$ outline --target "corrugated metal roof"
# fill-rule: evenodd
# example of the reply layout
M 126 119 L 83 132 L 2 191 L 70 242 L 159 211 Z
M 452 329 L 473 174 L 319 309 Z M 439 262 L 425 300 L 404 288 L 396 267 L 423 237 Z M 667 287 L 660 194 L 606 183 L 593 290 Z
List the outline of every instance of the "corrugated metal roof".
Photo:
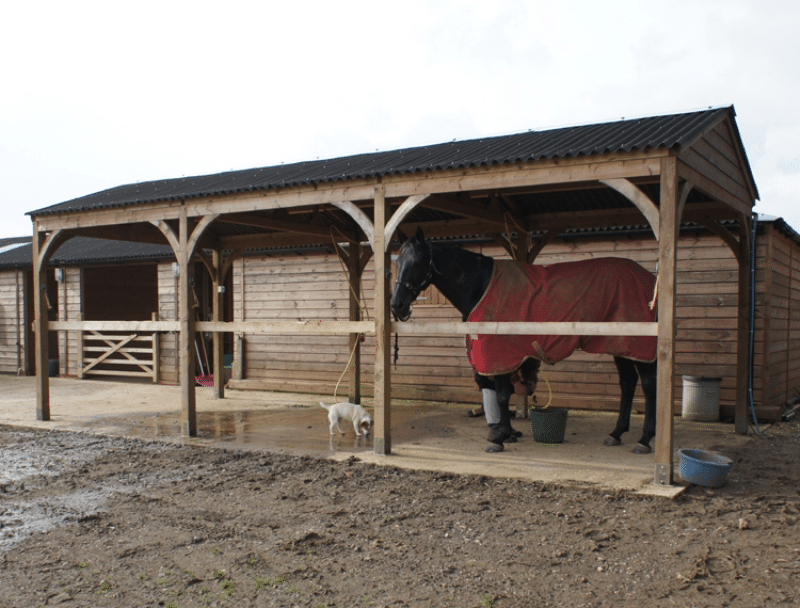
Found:
M 0 248 L 15 245 L 31 242 L 31 236 L 25 237 L 12 237 L 0 238 Z
M 344 157 L 228 172 L 211 175 L 161 180 L 124 185 L 30 212 L 31 216 L 46 215 L 62 212 L 130 206 L 143 203 L 235 194 L 245 192 L 438 170 L 497 165 L 508 163 L 661 148 L 678 148 L 690 144 L 707 129 L 724 116 L 736 116 L 732 106 L 694 112 L 521 133 Z
M 110 263 L 129 261 L 143 261 L 173 259 L 174 254 L 170 246 L 153 244 L 119 241 L 82 237 L 74 237 L 65 242 L 55 253 L 49 262 L 49 266 L 78 266 L 87 264 Z M 16 248 L 0 253 L 0 268 L 32 268 L 32 245 L 30 239 Z
M 24 241 L 15 243 L 5 244 L 0 243 L 0 256 L 4 253 L 24 246 L 27 243 Z M 30 239 L 26 242 L 30 243 Z

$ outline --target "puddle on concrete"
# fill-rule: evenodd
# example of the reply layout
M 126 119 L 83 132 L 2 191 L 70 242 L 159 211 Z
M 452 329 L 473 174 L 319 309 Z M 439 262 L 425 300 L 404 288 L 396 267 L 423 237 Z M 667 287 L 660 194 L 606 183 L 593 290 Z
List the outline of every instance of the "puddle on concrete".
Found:
M 308 407 L 291 407 L 278 409 L 212 412 L 197 412 L 198 431 L 196 439 L 222 443 L 248 449 L 277 449 L 294 453 L 327 456 L 337 453 L 355 453 L 373 450 L 373 437 L 356 436 L 350 423 L 341 422 L 346 434 L 331 435 L 326 412 L 320 408 Z M 81 430 L 148 439 L 181 440 L 181 425 L 179 412 L 162 412 L 119 416 L 98 416 L 81 420 L 73 420 L 73 426 Z M 392 411 L 392 444 L 415 443 L 430 437 L 444 438 L 452 434 L 452 412 L 431 409 L 426 407 L 402 407 Z

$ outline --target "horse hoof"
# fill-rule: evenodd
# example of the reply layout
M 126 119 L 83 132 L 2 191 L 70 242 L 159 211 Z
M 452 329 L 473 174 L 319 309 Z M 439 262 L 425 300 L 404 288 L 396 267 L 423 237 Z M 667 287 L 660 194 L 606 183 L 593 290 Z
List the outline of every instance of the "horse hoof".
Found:
M 650 447 L 640 443 L 639 442 L 632 450 L 633 453 L 640 454 L 648 454 L 652 451 Z
M 496 453 L 503 452 L 505 447 L 501 444 L 490 443 L 492 444 L 488 445 L 485 449 L 485 452 L 492 453 Z
M 509 434 L 507 431 L 500 428 L 498 426 L 492 425 L 489 429 L 487 440 L 493 444 L 502 445 L 504 442 L 509 440 Z
M 513 435 L 518 438 L 523 436 L 523 432 L 521 431 L 516 430 L 512 430 Z
M 620 439 L 609 436 L 604 441 L 604 445 L 607 446 L 617 446 L 621 445 L 621 443 Z

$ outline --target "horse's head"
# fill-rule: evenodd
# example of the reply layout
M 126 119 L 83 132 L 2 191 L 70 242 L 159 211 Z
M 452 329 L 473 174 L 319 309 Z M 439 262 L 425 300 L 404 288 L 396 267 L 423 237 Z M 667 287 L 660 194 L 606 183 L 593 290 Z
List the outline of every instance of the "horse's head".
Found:
M 391 309 L 395 317 L 401 321 L 407 321 L 411 315 L 413 303 L 421 292 L 431 284 L 433 270 L 431 245 L 426 241 L 422 230 L 418 228 L 416 235 L 405 241 L 400 250 L 397 260 L 397 277 L 390 303 Z

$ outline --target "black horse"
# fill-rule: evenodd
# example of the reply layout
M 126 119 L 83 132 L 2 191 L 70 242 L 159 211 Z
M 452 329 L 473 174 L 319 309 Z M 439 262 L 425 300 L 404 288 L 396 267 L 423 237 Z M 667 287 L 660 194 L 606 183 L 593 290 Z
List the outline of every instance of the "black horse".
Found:
M 460 311 L 465 322 L 482 299 L 492 279 L 495 263 L 492 258 L 453 246 L 428 242 L 420 228 L 414 237 L 405 239 L 397 259 L 397 279 L 391 298 L 391 309 L 397 320 L 406 321 L 411 317 L 413 303 L 421 292 L 432 284 Z M 621 444 L 621 435 L 629 430 L 633 399 L 640 375 L 645 396 L 645 418 L 643 432 L 633 451 L 639 453 L 651 452 L 650 443 L 655 434 L 657 371 L 656 361 L 644 362 L 614 355 L 621 389 L 620 411 L 616 426 L 604 443 L 609 446 Z M 520 369 L 488 377 L 475 374 L 480 388 L 494 389 L 499 407 L 500 422 L 490 422 L 488 440 L 492 443 L 486 451 L 502 451 L 504 442 L 513 441 L 517 435 L 510 423 L 509 403 L 515 380 L 535 385 L 538 360 L 535 365 L 524 365 L 520 362 Z

